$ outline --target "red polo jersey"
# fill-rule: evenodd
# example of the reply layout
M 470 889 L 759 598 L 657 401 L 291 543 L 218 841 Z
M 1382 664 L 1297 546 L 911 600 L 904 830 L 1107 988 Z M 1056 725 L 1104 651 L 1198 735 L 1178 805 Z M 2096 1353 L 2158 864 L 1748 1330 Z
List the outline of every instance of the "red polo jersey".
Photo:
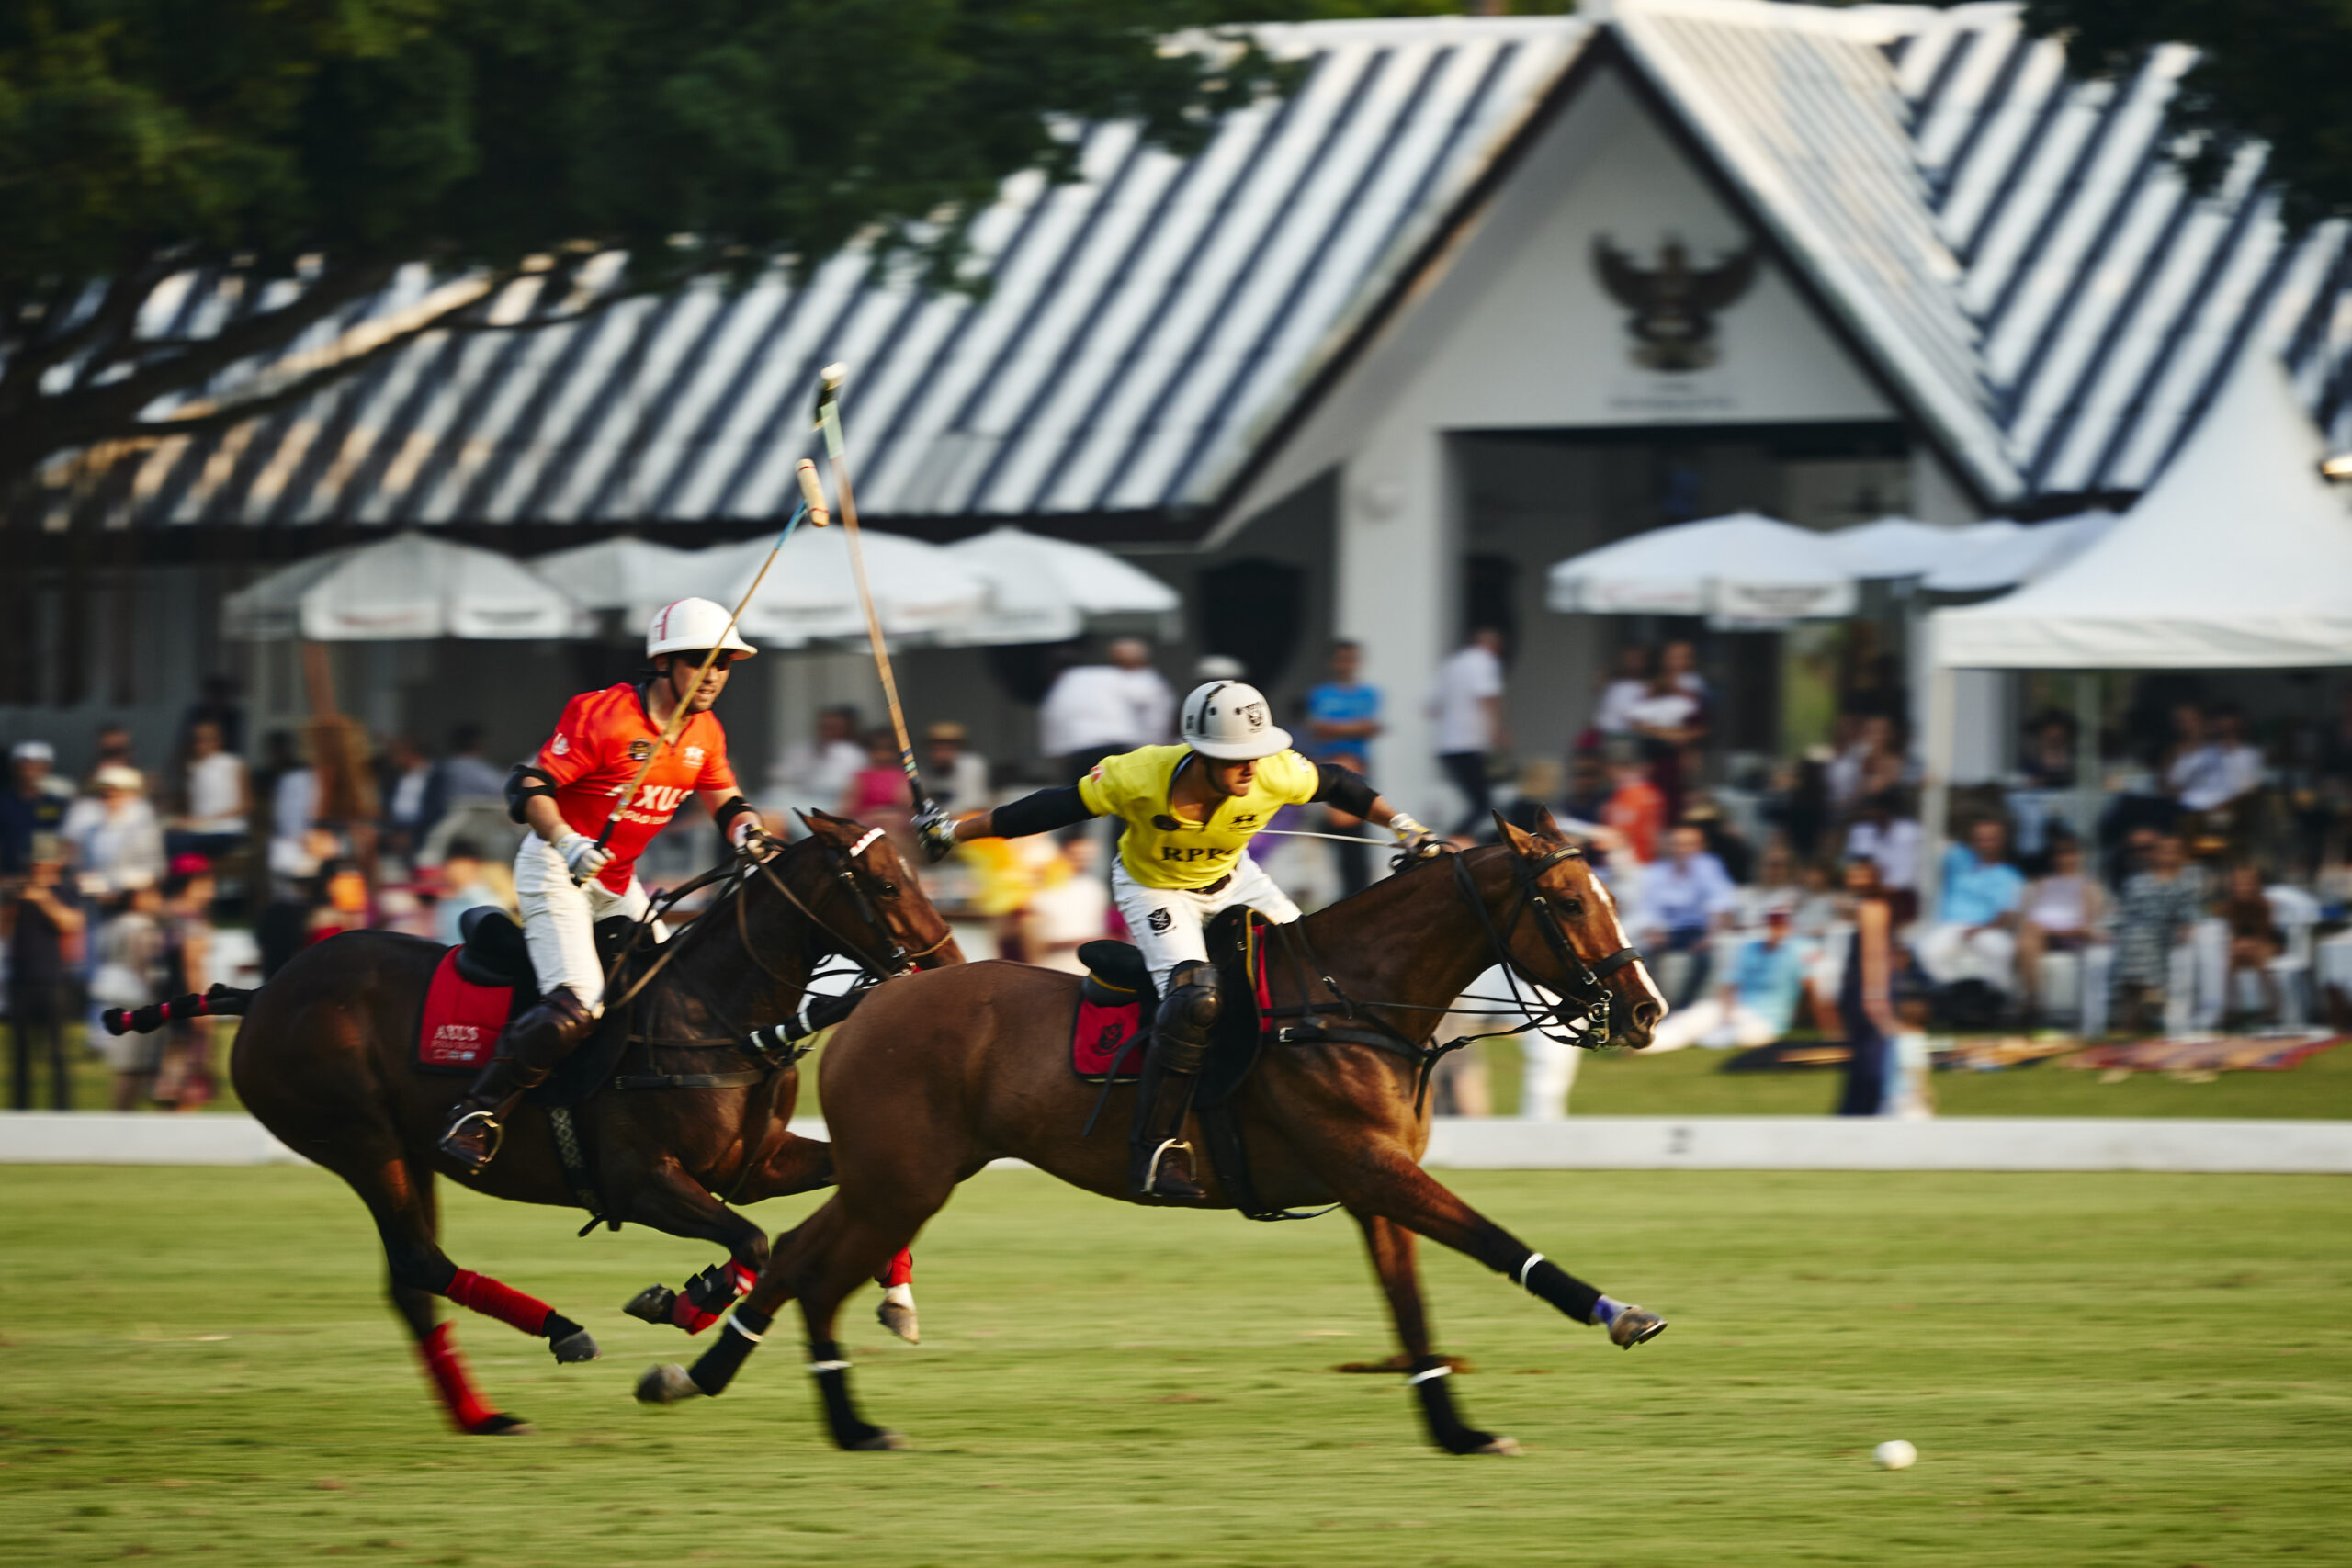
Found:
M 538 750 L 537 764 L 554 784 L 556 804 L 569 827 L 594 839 L 603 830 L 608 814 L 616 818 L 608 847 L 614 857 L 597 879 L 616 894 L 627 891 L 644 846 L 665 826 L 691 791 L 740 792 L 727 756 L 724 731 L 713 712 L 693 715 L 667 750 L 660 748 L 660 728 L 650 717 L 639 687 L 624 683 L 575 696 L 568 705 L 552 737 Z M 612 808 L 649 756 L 656 758 L 632 800 Z

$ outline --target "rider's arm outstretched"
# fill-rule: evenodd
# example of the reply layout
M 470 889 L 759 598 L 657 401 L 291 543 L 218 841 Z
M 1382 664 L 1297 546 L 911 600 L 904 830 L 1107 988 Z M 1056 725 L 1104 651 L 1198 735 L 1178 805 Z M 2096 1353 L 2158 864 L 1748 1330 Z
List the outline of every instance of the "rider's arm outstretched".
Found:
M 1102 814 L 1087 805 L 1079 784 L 1046 788 L 994 809 L 956 819 L 934 812 L 920 824 L 923 845 L 933 860 L 942 859 L 957 843 L 990 837 L 1019 838 L 1074 826 Z M 1430 830 L 1379 795 L 1361 775 L 1332 763 L 1317 763 L 1317 785 L 1308 803 L 1329 805 L 1390 829 L 1415 853 L 1436 840 Z

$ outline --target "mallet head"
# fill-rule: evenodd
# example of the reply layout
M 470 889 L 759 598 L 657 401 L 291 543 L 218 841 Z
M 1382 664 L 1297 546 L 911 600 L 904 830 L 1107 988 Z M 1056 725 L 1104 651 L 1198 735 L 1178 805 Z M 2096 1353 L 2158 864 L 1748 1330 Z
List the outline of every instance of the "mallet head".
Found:
M 815 401 L 813 423 L 818 427 L 823 427 L 828 408 L 837 400 L 839 389 L 847 373 L 846 363 L 834 361 L 820 371 L 820 386 Z
M 808 511 L 808 520 L 814 526 L 824 527 L 831 522 L 830 513 L 826 505 L 818 468 L 812 459 L 804 457 L 797 464 L 796 472 Z

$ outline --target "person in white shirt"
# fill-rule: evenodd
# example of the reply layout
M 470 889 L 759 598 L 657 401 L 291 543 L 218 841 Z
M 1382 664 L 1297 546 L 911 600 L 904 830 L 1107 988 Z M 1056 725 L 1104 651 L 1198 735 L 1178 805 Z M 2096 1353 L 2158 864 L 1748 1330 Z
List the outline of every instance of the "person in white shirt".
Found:
M 1031 893 L 1019 919 L 1028 963 L 1077 975 L 1087 974 L 1086 965 L 1076 957 L 1079 946 L 1107 935 L 1112 897 L 1096 866 L 1097 846 L 1092 839 L 1080 837 L 1058 848 L 1056 858 L 1041 867 L 1037 887 Z
M 1896 802 L 1890 791 L 1866 797 L 1861 810 L 1849 832 L 1843 852 L 1844 860 L 1869 859 L 1879 868 L 1879 885 L 1887 894 L 1898 925 L 1905 922 L 1916 910 L 1921 830 L 1917 821 L 1896 814 Z
M 1439 763 L 1465 801 L 1464 814 L 1450 831 L 1454 838 L 1475 835 L 1490 816 L 1492 800 L 1487 775 L 1487 753 L 1509 747 L 1508 730 L 1502 713 L 1504 635 L 1498 628 L 1484 627 L 1475 630 L 1466 643 L 1442 664 L 1432 703 Z
M 814 738 L 786 744 L 768 771 L 766 798 L 761 803 L 772 815 L 786 818 L 793 809 L 813 807 L 832 811 L 866 763 L 866 750 L 858 741 L 859 717 L 856 708 L 843 705 L 827 707 L 818 714 Z
M 1164 742 L 1172 733 L 1175 700 L 1171 688 L 1150 664 L 1148 646 L 1138 638 L 1120 638 L 1109 645 L 1107 663 L 1075 665 L 1057 677 L 1042 702 L 1039 714 L 1041 751 L 1069 779 L 1080 777 L 1102 758 Z
M 931 724 L 926 729 L 922 773 L 936 803 L 956 811 L 985 809 L 991 802 L 988 759 L 969 750 L 966 727 L 959 723 L 947 721 Z
M 78 798 L 69 809 L 61 834 L 74 846 L 83 890 L 95 896 L 117 894 L 157 884 L 166 865 L 161 826 L 143 793 L 143 779 L 137 769 L 119 763 L 101 764 L 91 778 L 97 796 Z
M 1605 684 L 1597 702 L 1590 726 L 1597 740 L 1633 733 L 1632 707 L 1648 696 L 1650 678 L 1650 653 L 1648 648 L 1634 644 L 1620 650 L 1615 675 Z

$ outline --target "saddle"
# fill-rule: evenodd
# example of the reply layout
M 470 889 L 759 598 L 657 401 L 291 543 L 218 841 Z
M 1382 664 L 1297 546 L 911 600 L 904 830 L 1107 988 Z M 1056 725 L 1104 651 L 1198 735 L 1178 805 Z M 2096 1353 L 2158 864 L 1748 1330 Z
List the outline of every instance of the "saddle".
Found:
M 489 1060 L 508 1021 L 539 1002 L 540 995 L 521 926 L 501 908 L 484 905 L 460 916 L 461 944 L 447 950 L 430 983 L 417 1036 L 413 1067 L 423 1073 L 472 1076 Z M 628 1041 L 625 1016 L 609 1012 L 591 1038 L 568 1056 L 546 1082 L 526 1095 L 526 1103 L 552 1108 L 577 1107 L 613 1078 Z M 635 921 L 619 915 L 596 923 L 594 934 L 599 957 L 607 966 L 627 947 Z

